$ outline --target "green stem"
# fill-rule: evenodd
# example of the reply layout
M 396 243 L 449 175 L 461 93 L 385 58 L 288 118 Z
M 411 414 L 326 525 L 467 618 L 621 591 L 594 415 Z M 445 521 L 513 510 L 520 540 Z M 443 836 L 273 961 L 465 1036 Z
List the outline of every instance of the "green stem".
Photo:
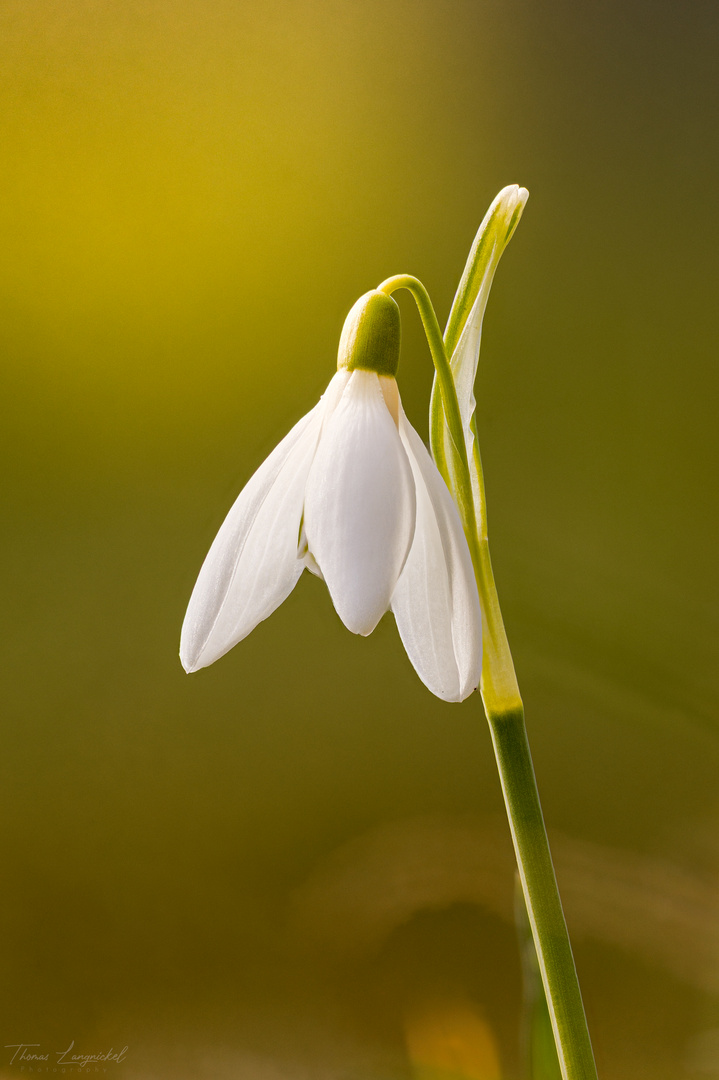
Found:
M 479 479 L 479 505 L 475 508 L 463 427 L 448 354 L 448 341 L 443 339 L 429 295 L 419 280 L 406 274 L 389 278 L 378 287 L 388 295 L 401 288 L 409 289 L 419 310 L 437 374 L 440 401 L 435 394 L 431 411 L 432 445 L 439 468 L 457 502 L 474 567 L 483 618 L 483 660 L 481 694 L 490 729 L 514 845 L 517 862 L 557 1048 L 563 1080 L 598 1080 L 569 938 L 558 891 L 525 728 L 523 707 L 499 604 L 489 552 L 483 479 L 476 432 L 474 441 L 475 465 Z M 451 469 L 444 455 L 443 423 L 450 434 Z
M 475 516 L 479 526 L 476 545 L 469 544 L 472 555 L 477 550 L 479 558 L 475 565 L 484 628 L 481 691 L 486 716 L 489 724 L 527 910 L 538 959 L 563 1080 L 597 1080 L 596 1068 L 570 941 L 557 885 L 525 726 L 524 711 L 498 598 L 489 551 L 485 493 L 475 422 L 473 417 L 475 464 L 479 485 L 479 505 Z M 451 317 L 444 338 L 445 354 L 451 355 L 459 336 L 458 322 Z M 509 230 L 509 236 L 517 223 L 513 217 Z
M 571 947 L 557 886 L 533 768 L 522 707 L 511 711 L 488 717 L 524 895 L 546 996 L 561 1069 L 564 1080 L 597 1080 L 597 1074 Z
M 483 664 L 481 680 L 481 694 L 491 734 L 518 867 L 554 1034 L 563 1080 L 597 1080 L 596 1069 L 569 937 L 561 905 L 526 732 L 523 707 L 501 612 L 485 533 L 478 541 L 479 563 L 475 565 L 483 617 Z

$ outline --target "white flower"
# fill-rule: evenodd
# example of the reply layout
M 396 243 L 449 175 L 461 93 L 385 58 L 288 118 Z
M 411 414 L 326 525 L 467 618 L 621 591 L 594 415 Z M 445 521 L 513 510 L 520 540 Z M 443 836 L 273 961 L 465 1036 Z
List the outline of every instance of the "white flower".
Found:
M 456 507 L 425 446 L 405 417 L 394 376 L 358 366 L 341 368 L 316 407 L 294 426 L 252 477 L 232 507 L 207 555 L 191 598 L 182 631 L 180 657 L 188 673 L 209 665 L 244 638 L 291 593 L 305 566 L 325 580 L 340 618 L 351 631 L 368 636 L 388 609 L 393 611 L 405 649 L 420 678 L 434 694 L 448 701 L 461 701 L 478 686 L 481 668 L 481 617 L 472 563 Z M 355 348 L 355 339 L 347 331 L 343 335 L 344 351 Z M 352 309 L 380 295 L 383 306 L 390 298 L 371 292 Z

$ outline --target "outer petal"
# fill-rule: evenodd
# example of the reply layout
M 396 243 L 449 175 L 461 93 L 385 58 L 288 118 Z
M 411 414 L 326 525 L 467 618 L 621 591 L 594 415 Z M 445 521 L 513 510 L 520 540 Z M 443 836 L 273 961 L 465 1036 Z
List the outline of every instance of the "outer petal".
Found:
M 408 554 L 414 532 L 415 500 L 412 472 L 396 426 L 384 400 L 378 376 L 374 372 L 354 370 L 340 401 L 324 428 L 307 483 L 304 522 L 309 550 L 321 570 L 340 618 L 352 632 L 369 635 L 387 608 Z
M 235 502 L 219 531 L 203 564 L 189 604 L 182 630 L 180 655 L 183 666 L 189 672 L 211 664 L 247 635 L 290 594 L 303 570 L 303 561 L 298 556 L 298 542 L 306 481 L 319 438 L 326 403 L 324 398 L 315 408 L 298 422 L 253 475 Z
M 470 554 L 457 510 L 446 486 L 420 438 L 400 410 L 399 431 L 410 461 L 416 486 L 417 520 L 412 548 L 392 599 L 392 608 L 405 649 L 420 678 L 436 696 L 449 701 L 463 701 L 479 684 L 482 659 L 482 633 L 479 601 Z

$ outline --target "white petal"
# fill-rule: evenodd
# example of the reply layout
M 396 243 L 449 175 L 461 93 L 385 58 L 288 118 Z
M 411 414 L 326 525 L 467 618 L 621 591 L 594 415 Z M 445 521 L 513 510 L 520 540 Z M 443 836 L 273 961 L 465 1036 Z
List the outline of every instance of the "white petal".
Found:
M 355 369 L 332 416 L 326 422 L 307 482 L 304 523 L 309 549 L 323 575 L 340 618 L 352 632 L 369 635 L 387 608 L 411 545 L 415 518 L 414 484 L 411 469 L 396 426 L 385 403 L 377 374 Z
M 303 570 L 303 561 L 298 556 L 298 544 L 306 480 L 316 448 L 327 403 L 324 397 L 315 408 L 298 422 L 253 475 L 235 502 L 219 531 L 203 564 L 189 604 L 182 631 L 180 655 L 185 670 L 194 671 L 212 663 L 245 637 L 290 594 Z
M 392 599 L 392 608 L 405 649 L 420 678 L 435 695 L 447 701 L 463 701 L 479 684 L 482 659 L 482 633 L 479 601 L 470 554 L 456 507 L 446 486 L 420 438 L 401 411 L 399 432 L 409 458 L 415 480 L 417 504 L 417 520 L 413 544 Z

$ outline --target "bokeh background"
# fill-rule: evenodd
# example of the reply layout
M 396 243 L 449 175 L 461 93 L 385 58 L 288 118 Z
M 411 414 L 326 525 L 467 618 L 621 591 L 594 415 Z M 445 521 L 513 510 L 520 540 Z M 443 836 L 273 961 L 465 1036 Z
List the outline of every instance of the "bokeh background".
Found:
M 43 1053 L 128 1051 L 106 1070 L 120 1080 L 398 1080 L 451 1074 L 460 1080 L 518 1078 L 520 970 L 512 916 L 512 860 L 488 735 L 478 699 L 449 707 L 423 689 L 403 653 L 390 615 L 366 641 L 344 631 L 320 582 L 305 576 L 284 606 L 216 666 L 188 678 L 176 658 L 183 611 L 208 544 L 241 486 L 284 432 L 315 403 L 332 373 L 342 319 L 358 296 L 394 272 L 420 276 L 444 321 L 475 230 L 496 191 L 515 181 L 530 188 L 530 203 L 496 277 L 485 325 L 478 391 L 493 557 L 601 1074 L 604 1080 L 719 1078 L 719 791 L 717 533 L 718 7 L 710 0 L 547 0 L 264 0 L 2 0 L 0 7 L 0 340 L 3 386 L 1 844 L 0 1076 L 21 1075 L 8 1046 L 35 1042 Z M 426 438 L 431 364 L 412 303 L 404 297 L 400 386 L 409 416 Z

